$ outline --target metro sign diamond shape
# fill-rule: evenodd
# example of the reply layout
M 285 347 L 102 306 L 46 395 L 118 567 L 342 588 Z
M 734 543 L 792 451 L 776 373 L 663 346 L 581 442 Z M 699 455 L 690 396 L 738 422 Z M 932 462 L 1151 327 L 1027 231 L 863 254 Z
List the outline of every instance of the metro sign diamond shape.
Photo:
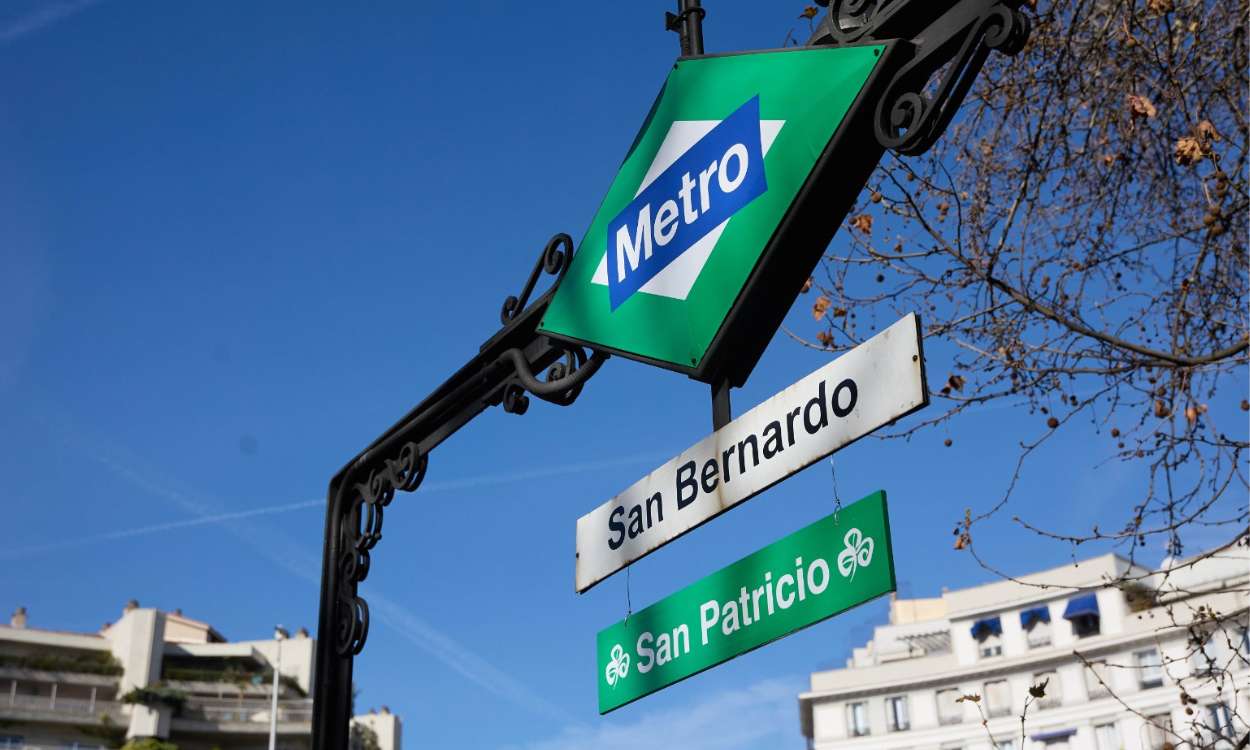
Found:
M 855 47 L 813 48 L 680 59 L 673 68 L 580 245 L 545 314 L 540 330 L 554 337 L 598 348 L 709 380 L 725 377 L 742 384 L 881 154 L 868 126 L 871 92 L 890 56 L 891 43 Z
M 723 121 L 674 121 L 650 165 L 634 200 L 609 224 L 607 248 L 591 280 L 594 284 L 609 286 L 613 310 L 634 291 L 685 300 L 713 252 L 732 214 L 767 190 L 763 161 L 785 121 L 760 119 L 757 96 Z M 613 258 L 614 274 L 608 275 L 608 258 Z M 670 248 L 668 253 L 653 247 L 662 243 Z M 681 184 L 677 190 L 666 190 L 672 182 Z M 660 225 L 660 213 L 672 218 Z M 687 163 L 695 167 L 694 171 L 682 171 Z M 655 271 L 647 273 L 646 265 L 655 265 Z M 656 216 L 652 217 L 652 206 L 657 203 Z

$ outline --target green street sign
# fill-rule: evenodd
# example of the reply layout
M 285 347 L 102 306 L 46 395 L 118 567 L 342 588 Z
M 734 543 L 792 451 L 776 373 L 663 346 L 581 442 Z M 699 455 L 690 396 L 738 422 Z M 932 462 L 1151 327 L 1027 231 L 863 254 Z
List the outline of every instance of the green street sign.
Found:
M 597 638 L 598 695 L 601 715 L 742 654 L 895 590 L 895 578 L 885 492 L 880 490 L 720 570 L 600 632 Z
M 683 372 L 705 381 L 727 376 L 741 386 L 882 153 L 869 127 L 874 92 L 891 47 L 888 43 L 853 47 L 810 48 L 678 59 L 585 235 L 539 327 L 542 333 Z

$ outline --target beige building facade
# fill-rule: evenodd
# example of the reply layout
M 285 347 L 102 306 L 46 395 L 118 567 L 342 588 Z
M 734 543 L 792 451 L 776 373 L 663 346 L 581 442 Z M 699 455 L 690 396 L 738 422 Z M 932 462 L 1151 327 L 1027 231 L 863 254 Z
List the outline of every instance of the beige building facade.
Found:
M 1250 730 L 1250 656 L 1247 644 L 1247 610 L 1250 581 L 1250 550 L 1241 545 L 1199 561 L 1167 561 L 1162 572 L 1147 570 L 1111 554 L 1012 580 L 942 593 L 941 597 L 891 601 L 889 624 L 877 627 L 871 642 L 853 652 L 845 668 L 814 673 L 799 700 L 801 729 L 812 750 L 1163 750 L 1186 747 L 1234 747 Z M 1030 696 L 1030 688 L 1045 682 L 1044 696 Z
M 6 626 L 0 625 L 0 750 L 93 750 L 114 747 L 127 738 L 156 737 L 175 743 L 181 750 L 264 750 L 268 749 L 275 670 L 279 679 L 276 725 L 277 746 L 286 750 L 305 750 L 310 747 L 315 642 L 304 629 L 292 636 L 278 630 L 270 639 L 230 642 L 208 624 L 188 618 L 180 612 L 164 612 L 130 603 L 124 608 L 121 618 L 95 633 L 74 633 L 32 627 L 25 610 L 19 607 Z M 376 735 L 379 750 L 401 750 L 402 725 L 398 717 L 385 710 L 353 719 Z

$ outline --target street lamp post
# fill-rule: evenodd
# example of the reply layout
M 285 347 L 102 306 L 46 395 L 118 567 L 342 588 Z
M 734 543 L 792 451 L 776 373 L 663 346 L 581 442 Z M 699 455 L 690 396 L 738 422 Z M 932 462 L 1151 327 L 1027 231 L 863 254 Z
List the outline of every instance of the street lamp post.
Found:
M 273 670 L 273 675 L 271 697 L 270 729 L 268 750 L 276 750 L 276 737 L 278 702 L 278 692 L 282 655 L 282 644 L 289 633 L 280 625 L 275 628 L 274 638 L 277 643 L 277 651 L 276 664 Z

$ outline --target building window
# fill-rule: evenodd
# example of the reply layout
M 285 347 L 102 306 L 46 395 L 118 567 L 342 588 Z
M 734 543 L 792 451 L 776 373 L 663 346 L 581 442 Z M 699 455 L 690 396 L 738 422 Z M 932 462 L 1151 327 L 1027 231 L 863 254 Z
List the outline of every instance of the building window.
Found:
M 1171 750 L 1173 734 L 1171 715 L 1166 713 L 1147 717 L 1145 727 L 1147 736 L 1145 750 Z
M 1050 708 L 1059 706 L 1062 702 L 1061 684 L 1056 671 L 1051 670 L 1039 673 L 1033 675 L 1032 685 L 1040 685 L 1045 682 L 1044 695 L 1036 701 L 1039 708 Z
M 1194 673 L 1200 675 L 1214 674 L 1247 664 L 1246 657 L 1237 653 L 1237 644 L 1244 643 L 1244 631 L 1234 632 L 1218 628 L 1201 634 L 1202 640 L 1192 654 L 1191 661 Z
M 1100 634 L 1100 614 L 1096 596 L 1093 592 L 1070 599 L 1065 608 L 1063 617 L 1071 623 L 1074 635 L 1080 639 Z
M 1217 702 L 1207 705 L 1206 710 L 1206 727 L 1216 740 L 1234 740 L 1230 709 L 1225 702 Z
M 847 718 L 848 732 L 851 737 L 867 736 L 870 732 L 868 717 L 867 704 L 864 702 L 847 703 Z
M 1163 672 L 1159 653 L 1157 649 L 1152 648 L 1135 652 L 1133 656 L 1138 673 L 1139 686 L 1142 690 L 1161 686 L 1163 682 Z
M 1050 646 L 1052 642 L 1051 625 L 1049 621 L 1044 622 L 1038 622 L 1026 633 L 1026 640 L 1029 648 L 1039 648 Z
M 957 701 L 961 696 L 961 692 L 958 688 L 942 689 L 937 692 L 937 704 L 939 723 L 943 725 L 949 725 L 961 723 L 963 718 L 963 706 Z
M 1100 617 L 1096 615 L 1072 618 L 1071 622 L 1074 635 L 1078 638 L 1083 638 L 1100 635 Z
M 887 725 L 890 731 L 904 731 L 909 729 L 909 720 L 907 696 L 894 696 L 886 698 L 886 705 Z
M 12 748 L 16 750 L 26 747 L 23 735 L 0 735 L 0 748 L 7 749 Z
M 986 683 L 984 693 L 987 715 L 993 717 L 1009 715 L 1012 710 L 1012 702 L 1009 684 L 1005 679 Z
M 1015 744 L 1014 739 L 1005 739 L 1007 740 L 995 741 L 994 746 L 995 750 L 1015 750 Z
M 1001 638 L 995 635 L 986 637 L 979 645 L 979 654 L 981 658 L 988 658 L 1002 656 L 1002 651 Z
M 1088 696 L 1092 698 L 1104 697 L 1110 693 L 1110 680 L 1105 661 L 1093 661 L 1088 663 L 1084 673 Z
M 1050 613 L 1048 606 L 1043 605 L 1022 611 L 1020 615 L 1021 626 L 1026 633 L 1026 640 L 1030 648 L 1039 648 L 1051 645 L 1051 636 Z
M 1121 750 L 1122 747 L 1118 730 L 1116 724 L 1112 723 L 1107 723 L 1094 726 L 1095 738 L 1097 750 Z
M 971 634 L 978 643 L 978 651 L 982 658 L 994 657 L 1002 654 L 1001 635 L 1002 631 L 1000 618 L 996 617 L 977 620 L 971 628 Z

